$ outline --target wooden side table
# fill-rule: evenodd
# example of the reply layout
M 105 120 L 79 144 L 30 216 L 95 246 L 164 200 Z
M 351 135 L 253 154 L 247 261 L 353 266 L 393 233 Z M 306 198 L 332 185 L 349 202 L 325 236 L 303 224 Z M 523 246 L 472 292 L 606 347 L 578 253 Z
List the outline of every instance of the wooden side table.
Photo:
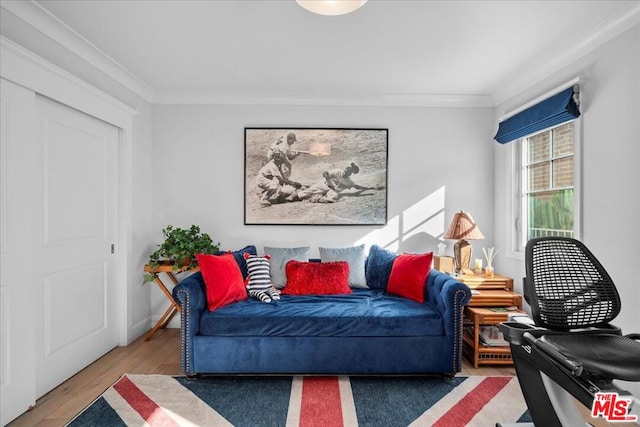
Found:
M 504 346 L 492 346 L 484 345 L 480 339 L 480 334 L 481 326 L 485 325 L 494 326 L 500 323 L 507 321 L 509 313 L 521 313 L 521 310 L 495 311 L 490 308 L 478 307 L 470 307 L 466 306 L 464 311 L 465 323 L 466 324 L 463 336 L 464 343 L 463 352 L 473 364 L 474 368 L 478 368 L 479 364 L 489 364 L 496 365 L 513 364 L 510 348 L 506 342 Z
M 463 353 L 473 364 L 475 369 L 481 364 L 505 365 L 513 363 L 509 346 L 505 341 L 505 346 L 493 346 L 485 345 L 480 341 L 481 326 L 495 326 L 508 320 L 509 313 L 522 313 L 522 295 L 513 292 L 513 279 L 497 274 L 491 277 L 487 277 L 483 274 L 470 274 L 458 276 L 457 279 L 471 288 L 472 296 L 464 311 Z
M 472 296 L 467 305 L 469 307 L 516 307 L 521 310 L 522 304 L 522 296 L 512 291 L 499 289 L 472 289 Z
M 491 277 L 487 277 L 483 272 L 478 274 L 468 274 L 460 275 L 456 277 L 457 280 L 466 284 L 470 289 L 501 289 L 513 291 L 514 286 L 512 278 L 496 274 Z
M 177 270 L 173 270 L 173 263 L 167 262 L 162 262 L 156 269 L 146 264 L 143 270 L 153 276 L 153 281 L 160 289 L 170 302 L 170 305 L 154 326 L 147 334 L 144 341 L 149 341 L 153 335 L 158 329 L 165 328 L 175 315 L 176 313 L 180 312 L 180 307 L 174 299 L 172 295 L 160 277 L 160 273 L 164 273 L 168 276 L 172 283 L 172 287 L 178 284 L 178 281 L 175 275 L 182 272 L 188 271 L 188 269 L 184 268 Z

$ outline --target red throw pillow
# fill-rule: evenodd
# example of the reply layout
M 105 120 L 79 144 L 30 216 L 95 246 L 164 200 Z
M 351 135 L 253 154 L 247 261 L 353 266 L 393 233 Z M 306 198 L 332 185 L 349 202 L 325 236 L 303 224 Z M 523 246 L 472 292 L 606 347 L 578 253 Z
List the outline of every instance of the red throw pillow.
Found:
M 348 280 L 349 274 L 349 267 L 347 261 L 327 262 L 303 262 L 292 260 L 287 263 L 285 268 L 287 279 L 286 285 L 282 291 L 283 294 L 296 295 L 348 294 L 352 293 Z
M 210 311 L 214 311 L 217 308 L 238 301 L 244 300 L 248 298 L 241 271 L 234 257 L 230 252 L 222 255 L 211 255 L 195 254 L 205 283 L 207 299 L 207 305 Z
M 432 265 L 433 252 L 423 254 L 401 254 L 394 259 L 389 279 L 386 290 L 389 293 L 411 299 L 420 303 L 424 302 L 424 297 L 427 278 Z

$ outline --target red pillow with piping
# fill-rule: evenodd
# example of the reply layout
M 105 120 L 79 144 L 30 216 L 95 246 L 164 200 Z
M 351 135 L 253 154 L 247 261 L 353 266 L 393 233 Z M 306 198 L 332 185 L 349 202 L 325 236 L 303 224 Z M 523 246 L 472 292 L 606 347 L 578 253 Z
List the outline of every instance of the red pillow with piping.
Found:
M 420 303 L 424 302 L 425 289 L 428 276 L 432 265 L 433 252 L 422 254 L 400 254 L 394 260 L 386 290 L 388 293 L 411 299 Z
M 234 302 L 244 300 L 248 298 L 243 279 L 242 273 L 234 257 L 231 253 L 227 253 L 220 255 L 213 255 L 195 254 L 205 283 L 207 301 L 207 305 L 210 311 L 214 311 L 215 309 Z
M 282 294 L 297 295 L 317 295 L 340 294 L 348 294 L 352 293 L 349 283 L 349 267 L 347 261 L 325 262 L 303 262 L 292 260 L 287 263 L 285 268 L 287 280 L 286 285 L 282 291 Z

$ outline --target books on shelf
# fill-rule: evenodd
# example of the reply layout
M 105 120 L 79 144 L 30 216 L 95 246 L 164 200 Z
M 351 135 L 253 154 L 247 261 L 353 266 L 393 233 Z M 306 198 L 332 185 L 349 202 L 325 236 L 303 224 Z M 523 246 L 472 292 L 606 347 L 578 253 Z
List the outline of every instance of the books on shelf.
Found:
M 508 321 L 511 322 L 515 322 L 534 326 L 535 324 L 533 320 L 525 313 L 509 313 L 508 317 Z
M 519 311 L 519 308 L 516 306 L 509 306 L 507 307 L 486 307 L 491 311 L 501 313 L 505 313 L 510 312 Z
M 501 333 L 496 325 L 485 325 L 481 326 L 480 325 L 479 338 L 480 341 L 483 345 L 492 347 L 495 346 L 508 346 L 509 344 L 504 338 L 502 333 Z

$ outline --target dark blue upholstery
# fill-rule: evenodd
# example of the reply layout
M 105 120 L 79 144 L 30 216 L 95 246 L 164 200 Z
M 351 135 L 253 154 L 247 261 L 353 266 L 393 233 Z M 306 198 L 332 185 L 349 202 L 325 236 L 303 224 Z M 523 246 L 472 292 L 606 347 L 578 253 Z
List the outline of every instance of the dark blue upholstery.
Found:
M 431 304 L 421 304 L 405 298 L 389 295 L 382 291 L 354 289 L 353 294 L 339 295 L 282 295 L 280 302 L 265 304 L 253 298 L 219 308 L 212 312 L 207 310 L 201 315 L 199 331 L 201 335 L 218 336 L 280 336 L 284 337 L 333 336 L 355 337 L 388 336 L 393 337 L 443 335 L 443 322 L 439 311 Z
M 174 288 L 173 295 L 182 308 L 181 330 L 182 352 L 182 370 L 189 375 L 201 373 L 372 374 L 443 374 L 452 375 L 460 371 L 462 336 L 462 309 L 471 297 L 469 288 L 451 277 L 432 269 L 427 282 L 424 304 L 388 294 L 381 290 L 354 290 L 354 294 L 321 296 L 285 296 L 276 304 L 265 304 L 252 299 L 229 305 L 212 312 L 207 309 L 204 283 L 200 272 L 191 275 Z

